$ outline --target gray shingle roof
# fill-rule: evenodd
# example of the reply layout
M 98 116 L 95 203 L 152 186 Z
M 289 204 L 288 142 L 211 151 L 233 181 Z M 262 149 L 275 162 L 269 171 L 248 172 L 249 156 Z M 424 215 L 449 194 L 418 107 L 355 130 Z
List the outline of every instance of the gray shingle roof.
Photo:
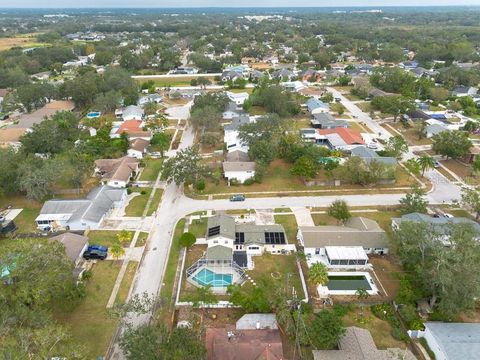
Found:
M 217 246 L 212 246 L 207 249 L 205 257 L 208 260 L 232 260 L 233 258 L 233 252 L 231 248 L 220 245 L 215 245 Z
M 248 115 L 244 114 L 245 115 L 242 115 L 232 118 L 231 123 L 224 126 L 224 130 L 228 131 L 229 129 L 230 131 L 237 130 L 241 125 L 248 124 L 250 121 L 250 119 Z
M 364 146 L 360 146 L 351 150 L 351 154 L 352 156 L 356 156 L 361 158 L 366 162 L 377 161 L 384 164 L 389 165 L 396 165 L 398 160 L 393 157 L 382 157 L 378 155 L 375 151 Z
M 389 246 L 385 232 L 378 225 L 375 221 L 361 217 L 352 218 L 347 222 L 345 226 L 309 226 L 299 227 L 303 237 L 304 246 L 307 248 L 319 248 L 327 246 L 361 246 L 365 248 L 388 248 Z
M 455 360 L 478 359 L 480 352 L 480 324 L 476 323 L 454 323 L 428 322 L 424 325 L 432 334 L 438 344 L 449 360 Z
M 426 223 L 433 227 L 435 232 L 439 234 L 447 234 L 450 232 L 450 228 L 452 224 L 471 224 L 480 234 L 480 225 L 476 222 L 470 219 L 462 217 L 455 217 L 451 218 L 445 217 L 440 217 L 436 218 L 425 214 L 417 213 L 410 213 L 403 216 L 399 218 L 392 218 L 392 222 L 393 222 L 399 225 L 403 222 L 421 222 Z

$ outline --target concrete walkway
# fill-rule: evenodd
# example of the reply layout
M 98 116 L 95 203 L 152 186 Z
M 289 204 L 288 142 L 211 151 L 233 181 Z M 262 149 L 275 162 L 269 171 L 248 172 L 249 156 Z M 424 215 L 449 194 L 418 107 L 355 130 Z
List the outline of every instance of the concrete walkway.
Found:
M 315 226 L 310 210 L 305 207 L 292 207 L 291 209 L 296 219 L 297 225 L 300 226 Z

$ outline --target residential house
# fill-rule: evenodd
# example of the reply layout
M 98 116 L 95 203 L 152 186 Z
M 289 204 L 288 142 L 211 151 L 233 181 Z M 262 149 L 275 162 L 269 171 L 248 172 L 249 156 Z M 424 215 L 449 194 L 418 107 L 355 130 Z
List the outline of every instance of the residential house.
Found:
M 368 96 L 371 98 L 380 97 L 391 96 L 395 96 L 396 94 L 386 92 L 380 89 L 372 87 L 368 92 Z
M 207 328 L 206 333 L 207 360 L 256 360 L 263 359 L 280 360 L 285 359 L 283 355 L 283 348 L 281 336 L 279 330 L 275 329 L 263 328 L 241 329 L 241 331 L 235 331 L 240 329 L 229 326 L 223 328 Z
M 247 99 L 249 98 L 249 94 L 246 92 L 235 93 L 231 92 L 226 92 L 226 94 L 229 100 L 234 103 L 238 106 L 242 106 Z
M 229 102 L 226 107 L 223 113 L 222 114 L 222 118 L 225 119 L 230 120 L 236 117 L 240 116 L 245 115 L 245 111 L 237 106 L 237 104 L 233 102 Z
M 460 87 L 456 87 L 452 92 L 452 95 L 458 97 L 473 96 L 477 94 L 478 90 L 478 89 L 474 87 L 462 86 L 458 86 Z
M 480 224 L 470 219 L 463 217 L 447 217 L 443 216 L 439 217 L 434 217 L 429 215 L 418 213 L 409 213 L 411 214 L 406 214 L 399 218 L 392 218 L 392 226 L 393 230 L 398 230 L 403 222 L 424 223 L 428 225 L 435 233 L 441 236 L 441 240 L 445 246 L 450 246 L 449 237 L 450 239 L 451 226 L 457 224 L 464 224 L 471 225 L 476 231 L 480 236 Z
M 306 88 L 306 87 L 302 82 L 297 80 L 298 81 L 284 82 L 280 83 L 280 84 L 285 90 L 293 92 L 299 92 Z
M 407 360 L 415 360 L 416 358 L 410 350 L 397 348 L 390 348 L 379 350 L 374 342 L 369 330 L 353 326 L 351 327 L 347 327 L 345 333 L 339 340 L 338 345 L 338 349 L 332 350 L 312 350 L 314 360 L 396 360 L 400 359 Z
M 150 144 L 150 141 L 144 139 L 138 138 L 136 138 L 136 139 L 130 142 L 130 147 L 127 151 L 127 156 L 138 159 L 143 159 L 144 157 L 147 153 L 147 149 Z
M 448 130 L 443 124 L 437 123 L 431 123 L 433 124 L 428 124 L 425 128 L 425 136 L 428 138 L 430 138 L 440 133 Z
M 163 101 L 163 97 L 161 95 L 154 93 L 155 94 L 151 94 L 144 96 L 143 96 L 139 99 L 137 103 L 139 106 L 143 106 L 149 103 L 153 103 L 158 104 L 162 102 Z
M 249 78 L 250 76 L 250 81 L 254 82 L 258 81 L 263 77 L 267 75 L 263 72 L 258 70 L 253 69 L 250 73 Z
M 308 99 L 305 105 L 306 105 L 308 111 L 312 116 L 319 113 L 328 113 L 329 111 L 329 104 L 325 103 L 320 100 L 316 98 L 311 98 L 309 99 Z
M 478 359 L 480 352 L 480 323 L 456 323 L 434 322 L 425 322 L 425 331 L 410 331 L 415 335 L 411 337 L 423 337 L 427 342 L 429 347 L 435 355 L 435 360 L 457 360 Z
M 303 138 L 314 142 L 318 145 L 327 147 L 332 150 L 337 150 L 350 151 L 356 147 L 366 145 L 360 133 L 349 128 L 338 127 L 331 129 L 313 129 L 315 132 L 309 129 L 302 129 L 301 134 Z
M 300 74 L 302 81 L 315 82 L 319 80 L 323 77 L 323 74 L 313 69 L 308 69 L 306 70 Z
M 100 174 L 102 183 L 115 188 L 125 188 L 132 177 L 133 177 L 138 173 L 139 161 L 133 157 L 126 156 L 116 159 L 100 159 L 95 161 L 95 173 Z
M 392 166 L 396 166 L 398 162 L 396 158 L 392 157 L 386 157 L 378 155 L 376 151 L 364 146 L 359 146 L 351 149 L 351 156 L 361 157 L 360 158 L 367 163 L 374 161 L 376 161 L 383 164 Z
M 71 230 L 73 231 L 91 229 L 91 230 L 98 229 L 105 218 L 113 209 L 123 206 L 127 194 L 125 189 L 114 188 L 106 185 L 102 185 L 95 188 L 89 193 L 85 199 L 57 199 L 46 201 L 35 221 L 39 229 L 44 230 Z
M 243 143 L 239 136 L 239 130 L 240 126 L 250 123 L 252 119 L 248 115 L 244 114 L 244 115 L 233 117 L 231 123 L 224 125 L 224 141 L 226 145 L 228 152 L 239 150 L 244 152 L 248 152 L 248 145 Z
M 75 267 L 79 265 L 82 259 L 83 252 L 87 249 L 88 245 L 88 237 L 73 233 L 67 232 L 53 237 L 48 240 L 52 242 L 56 241 L 64 245 L 66 256 L 73 262 Z
M 42 72 L 34 74 L 33 74 L 29 77 L 33 80 L 40 81 L 47 81 L 51 75 L 51 72 L 49 71 L 45 71 L 47 72 Z
M 152 137 L 151 131 L 144 130 L 144 122 L 141 120 L 127 120 L 118 125 L 114 125 L 111 130 L 110 137 L 115 138 L 119 138 L 124 132 L 131 141 L 138 138 L 145 140 L 150 141 Z
M 194 67 L 177 67 L 173 72 L 172 70 L 172 74 L 196 74 L 198 73 L 198 69 Z
M 229 152 L 226 156 L 226 161 L 223 162 L 223 169 L 225 178 L 230 182 L 234 180 L 238 181 L 239 183 L 243 183 L 247 180 L 253 178 L 255 174 L 255 168 L 256 164 L 250 160 L 248 154 L 239 150 Z
M 227 70 L 222 72 L 221 78 L 223 82 L 232 81 L 232 82 L 238 79 L 243 79 L 243 76 L 241 72 L 237 72 L 232 70 Z
M 320 262 L 331 268 L 353 268 L 353 269 L 370 267 L 367 254 L 387 254 L 389 250 L 388 240 L 385 231 L 373 220 L 362 217 L 352 217 L 346 222 L 344 226 L 302 226 L 298 228 L 297 238 L 299 242 L 304 248 L 304 252 L 307 256 L 307 262 L 309 266 L 314 263 Z
M 286 81 L 292 81 L 292 79 L 296 77 L 292 70 L 284 68 L 276 71 L 272 74 L 272 77 L 275 79 Z
M 331 114 L 322 112 L 324 113 L 318 113 L 314 114 L 312 119 L 311 120 L 311 124 L 313 128 L 318 129 L 333 129 L 342 127 L 343 128 L 348 128 L 349 126 L 349 122 L 345 120 L 337 119 L 334 118 Z
M 419 66 L 419 62 L 414 60 L 412 61 L 404 61 L 403 63 L 399 64 L 399 66 L 407 70 L 411 70 L 417 68 Z
M 136 120 L 143 120 L 144 116 L 144 112 L 142 108 L 140 106 L 134 105 L 130 105 L 123 109 L 122 114 L 122 119 L 123 121 Z

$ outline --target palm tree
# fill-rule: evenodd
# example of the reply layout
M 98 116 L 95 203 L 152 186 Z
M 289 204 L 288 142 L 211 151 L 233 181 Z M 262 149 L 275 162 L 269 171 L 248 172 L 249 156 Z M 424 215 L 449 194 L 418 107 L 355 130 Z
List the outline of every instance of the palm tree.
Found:
M 110 248 L 110 251 L 115 260 L 118 260 L 119 257 L 125 254 L 125 250 L 124 249 L 121 245 L 120 242 L 116 241 Z
M 422 170 L 422 176 L 423 176 L 426 170 L 434 168 L 435 162 L 433 158 L 431 156 L 427 155 L 423 155 L 418 159 L 418 163 L 419 163 Z
M 322 263 L 317 262 L 313 264 L 312 264 L 310 268 L 309 267 L 308 276 L 309 280 L 313 282 L 316 285 L 323 285 L 327 283 L 328 281 L 328 271 L 326 266 Z

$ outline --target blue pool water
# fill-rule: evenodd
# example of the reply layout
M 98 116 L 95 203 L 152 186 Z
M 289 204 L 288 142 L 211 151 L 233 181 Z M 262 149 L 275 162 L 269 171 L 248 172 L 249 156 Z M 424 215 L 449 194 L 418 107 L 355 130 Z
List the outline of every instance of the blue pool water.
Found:
M 88 118 L 96 118 L 101 116 L 101 112 L 90 112 L 86 115 L 87 117 Z
M 207 269 L 203 269 L 197 273 L 193 278 L 196 283 L 202 286 L 210 285 L 213 287 L 226 287 L 232 284 L 233 278 L 232 274 L 218 274 L 211 271 Z

